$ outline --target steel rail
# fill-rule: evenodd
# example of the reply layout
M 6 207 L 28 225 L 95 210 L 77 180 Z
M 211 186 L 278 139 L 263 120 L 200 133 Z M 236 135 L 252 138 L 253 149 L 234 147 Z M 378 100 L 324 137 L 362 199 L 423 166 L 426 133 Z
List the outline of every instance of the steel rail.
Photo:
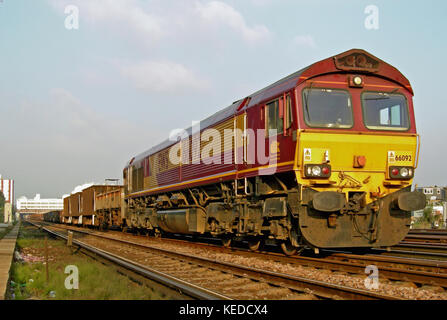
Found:
M 432 244 L 447 245 L 447 236 L 446 234 L 442 235 L 426 234 L 410 234 L 406 236 L 404 240 L 399 243 L 402 244 L 415 242 L 416 243 L 420 243 L 425 244 L 423 243 Z
M 447 235 L 447 229 L 410 229 L 409 233 L 410 235 L 415 234 L 426 234 L 443 235 Z
M 430 240 L 439 240 L 437 241 L 447 240 L 447 234 L 409 234 L 405 237 L 404 241 L 407 241 L 411 239 Z
M 421 248 L 420 246 L 400 245 L 391 248 L 390 250 L 384 249 L 380 249 L 374 248 L 373 250 L 377 252 L 381 256 L 386 256 L 398 258 L 400 257 L 405 258 L 409 258 L 418 259 L 426 261 L 434 261 L 447 262 L 447 253 L 438 251 L 434 251 L 433 248 Z
M 403 242 L 391 248 L 407 248 L 418 249 L 424 252 L 436 253 L 436 254 L 440 253 L 441 256 L 447 256 L 447 247 L 446 245 L 431 243 L 408 242 L 407 242 Z

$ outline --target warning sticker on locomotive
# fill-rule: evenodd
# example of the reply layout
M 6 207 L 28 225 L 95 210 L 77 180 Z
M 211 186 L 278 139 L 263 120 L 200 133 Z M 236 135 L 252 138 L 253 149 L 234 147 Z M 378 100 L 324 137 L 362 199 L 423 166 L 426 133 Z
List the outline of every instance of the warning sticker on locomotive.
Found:
M 414 161 L 413 157 L 413 153 L 410 151 L 388 151 L 388 163 L 392 164 L 405 165 L 412 165 L 413 161 Z
M 312 160 L 312 152 L 310 148 L 305 148 L 304 151 L 304 162 L 311 162 Z
M 394 163 L 395 161 L 395 151 L 388 151 L 388 162 L 390 163 Z

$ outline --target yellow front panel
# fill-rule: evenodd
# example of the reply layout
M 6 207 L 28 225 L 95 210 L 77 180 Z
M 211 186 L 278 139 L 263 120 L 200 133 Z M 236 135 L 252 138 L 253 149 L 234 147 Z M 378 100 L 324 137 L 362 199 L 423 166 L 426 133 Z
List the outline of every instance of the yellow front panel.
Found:
M 368 203 L 372 201 L 370 193 L 377 193 L 381 196 L 391 193 L 397 189 L 410 185 L 413 180 L 401 181 L 391 181 L 387 183 L 389 166 L 414 166 L 418 138 L 414 135 L 385 135 L 358 133 L 347 134 L 343 133 L 301 132 L 299 136 L 299 140 L 295 163 L 297 181 L 304 186 L 308 186 L 318 191 L 337 191 L 346 193 L 350 191 L 368 192 L 367 197 Z M 304 178 L 304 164 L 321 164 L 328 160 L 332 170 L 331 178 L 324 180 Z M 364 168 L 354 168 L 354 156 L 363 156 L 367 159 Z

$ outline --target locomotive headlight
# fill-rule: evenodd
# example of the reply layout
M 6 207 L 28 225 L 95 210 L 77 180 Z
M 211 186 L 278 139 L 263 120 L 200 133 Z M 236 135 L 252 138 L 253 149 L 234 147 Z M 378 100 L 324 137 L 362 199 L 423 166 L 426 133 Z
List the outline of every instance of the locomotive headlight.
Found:
M 309 165 L 307 168 L 307 176 L 311 176 L 312 174 L 312 169 Z
M 304 173 L 307 178 L 329 178 L 331 175 L 331 166 L 327 164 L 306 164 L 304 168 Z
M 389 170 L 389 177 L 392 179 L 399 179 L 408 180 L 413 178 L 414 172 L 414 168 L 412 167 L 404 167 L 397 166 L 393 167 L 390 167 Z
M 401 168 L 400 173 L 401 176 L 405 178 L 408 177 L 409 173 L 409 170 L 406 168 Z
M 314 166 L 312 169 L 312 175 L 316 176 L 320 176 L 321 174 L 321 170 L 320 166 Z
M 353 79 L 353 83 L 358 86 L 360 86 L 362 83 L 362 78 L 358 76 L 355 76 Z
M 358 75 L 353 75 L 355 76 L 348 76 L 349 84 L 350 87 L 359 88 L 363 87 L 364 86 L 363 79 L 362 77 Z

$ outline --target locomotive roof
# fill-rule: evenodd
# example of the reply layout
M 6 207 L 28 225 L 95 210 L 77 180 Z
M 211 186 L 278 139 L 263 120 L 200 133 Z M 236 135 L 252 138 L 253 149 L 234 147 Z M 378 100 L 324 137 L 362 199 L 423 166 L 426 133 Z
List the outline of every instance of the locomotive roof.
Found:
M 413 93 L 410 83 L 397 69 L 369 53 L 360 49 L 352 49 L 343 53 L 327 58 L 295 72 L 256 92 L 242 99 L 236 101 L 229 106 L 217 112 L 204 120 L 200 121 L 200 131 L 234 115 L 239 110 L 252 107 L 265 100 L 271 99 L 279 94 L 290 90 L 297 86 L 302 82 L 314 77 L 324 74 L 340 72 L 352 72 L 377 74 L 401 85 L 407 89 L 412 95 Z M 167 139 L 166 140 L 144 152 L 127 162 L 126 167 L 133 163 L 139 168 L 141 165 L 141 160 L 170 146 L 178 142 Z M 363 55 L 372 66 L 371 69 L 359 67 L 355 62 L 353 67 L 348 67 L 343 64 L 345 59 L 350 56 L 358 56 Z M 185 129 L 189 137 L 192 135 L 192 127 Z

